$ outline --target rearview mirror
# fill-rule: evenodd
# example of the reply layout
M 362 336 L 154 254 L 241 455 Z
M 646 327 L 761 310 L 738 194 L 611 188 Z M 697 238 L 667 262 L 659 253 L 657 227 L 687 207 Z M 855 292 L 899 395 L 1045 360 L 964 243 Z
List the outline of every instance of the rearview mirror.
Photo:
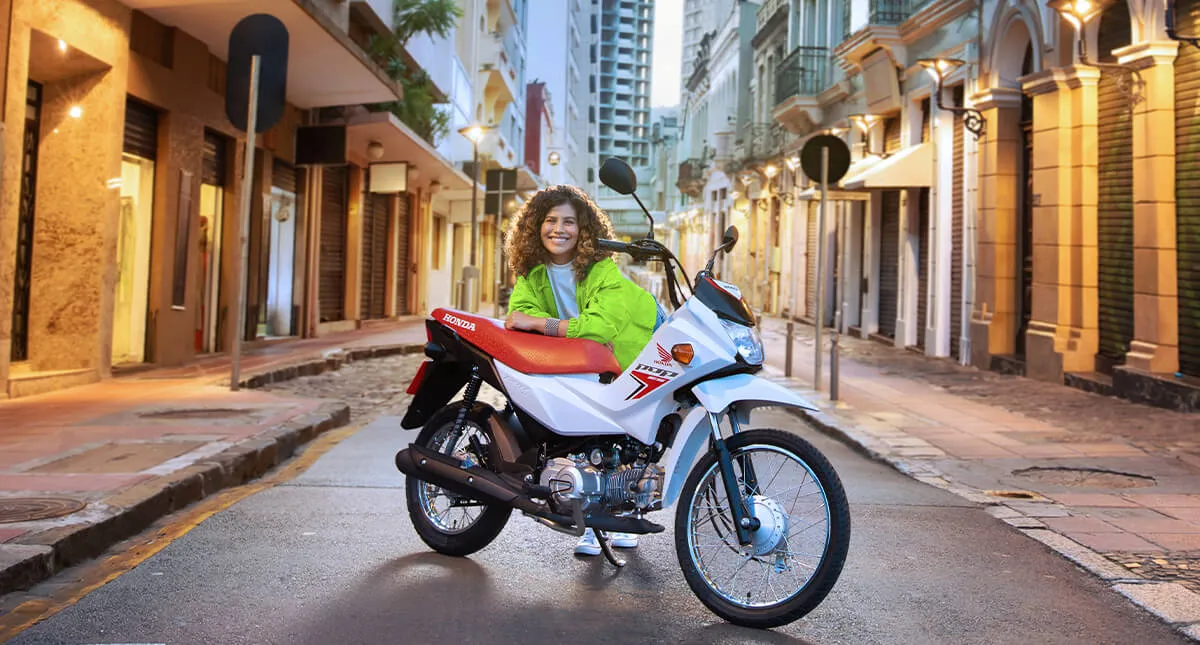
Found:
M 637 190 L 637 178 L 633 169 L 626 163 L 619 159 L 611 157 L 604 162 L 599 171 L 599 177 L 602 183 L 622 195 L 631 195 Z
M 726 249 L 726 253 L 735 246 L 739 238 L 738 230 L 735 226 L 731 226 L 726 229 L 722 242 L 722 246 Z

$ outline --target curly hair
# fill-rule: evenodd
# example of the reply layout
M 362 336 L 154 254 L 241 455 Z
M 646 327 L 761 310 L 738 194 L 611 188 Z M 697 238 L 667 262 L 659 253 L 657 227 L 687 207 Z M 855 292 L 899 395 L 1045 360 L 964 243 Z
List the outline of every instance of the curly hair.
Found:
M 568 185 L 556 185 L 538 191 L 522 208 L 520 213 L 513 218 L 506 237 L 505 248 L 510 269 L 518 276 L 525 276 L 537 265 L 551 262 L 551 258 L 542 241 L 541 226 L 551 210 L 560 205 L 570 203 L 575 209 L 579 229 L 574 262 L 576 279 L 583 280 L 594 263 L 611 256 L 611 252 L 599 250 L 594 241 L 598 239 L 611 239 L 614 234 L 610 219 L 582 189 Z

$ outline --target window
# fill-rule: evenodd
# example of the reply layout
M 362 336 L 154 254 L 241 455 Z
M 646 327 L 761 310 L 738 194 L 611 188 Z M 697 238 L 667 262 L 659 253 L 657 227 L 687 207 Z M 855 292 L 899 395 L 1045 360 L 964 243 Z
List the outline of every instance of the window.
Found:
M 589 137 L 588 142 L 588 153 L 595 153 L 595 137 Z
M 587 172 L 587 180 L 590 184 L 595 181 L 595 173 L 594 168 L 589 168 Z
M 438 215 L 433 216 L 432 237 L 432 266 L 433 270 L 441 270 L 443 261 L 443 233 L 445 226 L 445 217 Z

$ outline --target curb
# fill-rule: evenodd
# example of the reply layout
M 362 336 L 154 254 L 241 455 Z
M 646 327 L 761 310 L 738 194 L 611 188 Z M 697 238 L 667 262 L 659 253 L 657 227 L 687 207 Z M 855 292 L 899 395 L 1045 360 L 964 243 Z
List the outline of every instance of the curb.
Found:
M 229 446 L 219 453 L 173 473 L 142 482 L 90 504 L 74 518 L 85 521 L 56 526 L 24 535 L 0 546 L 0 595 L 28 589 L 67 568 L 99 556 L 114 544 L 142 532 L 154 522 L 224 489 L 244 484 L 260 477 L 292 457 L 300 447 L 327 431 L 350 424 L 350 409 L 345 403 L 327 402 L 316 410 Z M 337 370 L 351 362 L 391 356 L 421 354 L 424 344 L 409 343 L 330 350 L 323 357 L 252 374 L 241 380 L 241 387 L 251 389 Z
M 338 370 L 344 365 L 358 361 L 392 356 L 418 354 L 423 353 L 425 345 L 420 343 L 409 343 L 405 344 L 381 345 L 346 350 L 341 348 L 327 351 L 323 357 L 281 367 L 248 376 L 240 380 L 239 386 L 246 389 L 257 389 L 270 384 L 283 382 L 306 376 L 312 376 Z M 228 386 L 230 381 L 227 377 L 219 383 Z
M 139 533 L 161 518 L 226 488 L 241 485 L 261 476 L 293 456 L 299 447 L 325 432 L 349 424 L 350 408 L 342 403 L 329 402 L 322 405 L 317 410 L 230 446 L 220 453 L 173 473 L 142 482 L 89 505 L 83 513 L 86 521 L 51 528 L 24 535 L 11 542 L 0 544 L 0 595 L 27 589 L 65 569 L 100 555 L 114 544 Z
M 1195 642 L 1200 642 L 1200 595 L 1177 583 L 1148 580 L 1114 563 L 1091 549 L 1049 529 L 1038 518 L 1024 514 L 1017 505 L 1007 504 L 976 489 L 956 484 L 931 467 L 914 465 L 889 453 L 886 445 L 870 436 L 843 425 L 839 420 L 823 411 L 817 412 L 795 408 L 784 408 L 788 412 L 824 434 L 843 443 L 869 459 L 882 463 L 909 477 L 984 506 L 988 513 L 1052 550 L 1102 581 L 1114 591 Z

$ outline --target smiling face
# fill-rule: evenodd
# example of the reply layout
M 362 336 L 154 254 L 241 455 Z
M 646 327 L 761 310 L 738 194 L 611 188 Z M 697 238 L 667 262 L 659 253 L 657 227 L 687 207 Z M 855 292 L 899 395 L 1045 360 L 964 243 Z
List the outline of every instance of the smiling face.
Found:
M 565 264 L 574 259 L 579 235 L 579 228 L 577 215 L 574 206 L 568 202 L 556 206 L 548 212 L 541 226 L 541 235 L 543 246 L 556 264 Z

